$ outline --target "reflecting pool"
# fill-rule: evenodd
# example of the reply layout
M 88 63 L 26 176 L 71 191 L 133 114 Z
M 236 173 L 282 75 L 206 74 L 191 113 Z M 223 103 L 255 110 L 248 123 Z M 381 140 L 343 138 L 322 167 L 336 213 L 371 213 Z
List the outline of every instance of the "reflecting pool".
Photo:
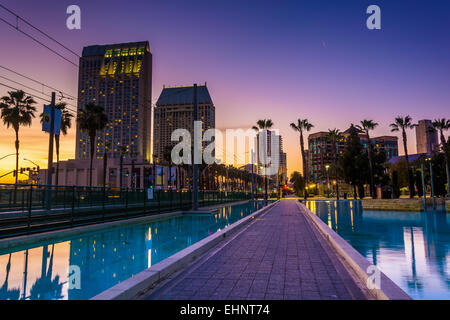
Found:
M 360 201 L 308 201 L 306 204 L 308 208 L 349 243 L 370 262 L 374 264 L 414 299 L 450 299 L 450 253 L 450 215 L 442 212 L 363 211 Z
M 0 299 L 29 299 L 33 300 L 50 299 L 88 299 L 185 248 L 245 217 L 263 206 L 263 201 L 221 207 L 215 214 L 185 215 L 149 223 L 119 227 L 55 240 L 50 242 L 33 244 L 29 246 L 0 251 Z

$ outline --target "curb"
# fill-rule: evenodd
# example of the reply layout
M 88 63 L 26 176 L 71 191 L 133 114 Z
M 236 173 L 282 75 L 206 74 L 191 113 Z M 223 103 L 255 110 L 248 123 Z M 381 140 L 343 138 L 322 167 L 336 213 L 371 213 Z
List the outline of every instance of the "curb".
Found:
M 234 233 L 250 222 L 256 217 L 264 213 L 274 207 L 280 201 L 277 201 L 262 208 L 248 216 L 234 223 L 228 227 L 207 237 L 192 245 L 184 249 L 143 271 L 132 277 L 102 292 L 89 300 L 130 300 L 137 297 L 148 288 L 172 274 L 187 266 L 220 242 Z
M 305 212 L 307 216 L 313 224 L 329 243 L 336 251 L 339 257 L 345 261 L 350 266 L 357 277 L 365 285 L 369 279 L 369 276 L 366 271 L 372 264 L 358 252 L 346 241 L 324 223 L 320 218 L 315 215 L 303 204 L 296 202 L 300 209 Z M 370 289 L 366 288 L 374 298 L 378 300 L 412 300 L 410 296 L 408 295 L 388 277 L 378 269 L 380 273 L 380 288 Z

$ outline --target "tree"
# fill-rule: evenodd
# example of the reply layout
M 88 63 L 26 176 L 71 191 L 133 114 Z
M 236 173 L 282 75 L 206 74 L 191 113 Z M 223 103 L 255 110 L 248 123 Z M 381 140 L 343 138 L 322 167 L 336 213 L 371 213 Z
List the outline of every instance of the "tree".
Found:
M 296 194 L 299 195 L 304 191 L 305 187 L 305 180 L 300 172 L 296 171 L 295 171 L 291 174 L 290 181 L 292 184 L 293 182 L 293 187 Z
M 364 120 L 359 123 L 361 124 L 356 127 L 360 130 L 365 134 L 367 141 L 367 149 L 369 162 L 370 182 L 370 191 L 372 198 L 376 197 L 375 193 L 374 184 L 373 163 L 372 140 L 371 142 L 370 135 L 370 131 L 375 129 L 378 125 L 378 123 L 377 123 L 372 120 Z
M 393 171 L 392 174 L 392 182 L 393 194 L 393 198 L 397 199 L 398 198 L 400 197 L 400 191 L 398 179 L 398 173 L 397 171 Z
M 257 132 L 264 131 L 267 133 L 267 131 L 273 127 L 273 123 L 271 119 L 262 119 L 264 120 L 259 120 L 257 121 L 257 125 L 251 128 Z M 265 196 L 265 200 L 269 199 L 268 198 L 268 185 L 267 176 L 264 171 Z M 267 148 L 267 145 L 264 147 Z
M 90 161 L 89 182 L 89 186 L 92 187 L 92 171 L 93 159 L 95 152 L 95 143 L 97 132 L 103 130 L 106 126 L 108 122 L 107 116 L 103 107 L 92 103 L 88 103 L 90 104 L 86 104 L 85 108 L 79 111 L 78 115 L 77 120 L 78 125 L 81 131 L 86 132 L 89 138 L 90 146 Z
M 104 145 L 103 163 L 103 186 L 106 187 L 107 165 L 108 165 L 108 152 L 111 145 L 109 142 L 105 142 Z
M 344 152 L 340 158 L 339 162 L 339 166 L 343 176 L 344 180 L 351 185 L 352 185 L 353 189 L 354 198 L 357 199 L 357 185 L 361 183 L 365 183 L 367 179 L 366 178 L 368 174 L 368 162 L 362 147 L 359 136 L 357 130 L 353 124 L 352 124 L 349 130 L 349 135 L 346 141 Z
M 432 124 L 435 129 L 439 131 L 441 144 L 441 147 L 443 151 L 445 159 L 446 165 L 447 187 L 447 196 L 450 197 L 450 175 L 449 154 L 449 150 L 450 138 L 448 142 L 447 143 L 443 132 L 450 129 L 450 120 L 448 119 L 442 118 L 440 119 L 435 119 Z
M 67 105 L 64 101 L 59 103 L 55 104 L 55 109 L 61 110 L 61 118 L 60 131 L 63 135 L 67 135 L 68 129 L 72 128 L 71 127 L 73 115 L 67 108 Z M 56 162 L 55 181 L 55 185 L 59 185 L 59 167 L 60 145 L 60 135 L 54 135 L 55 141 L 55 145 L 57 161 Z M 40 121 L 42 124 L 44 115 L 42 112 L 40 115 L 41 120 Z
M 412 119 L 408 114 L 405 118 L 400 116 L 396 117 L 394 123 L 390 124 L 392 132 L 397 132 L 402 131 L 402 136 L 404 149 L 407 168 L 408 185 L 409 187 L 410 198 L 414 198 L 414 185 L 412 179 L 412 172 L 410 171 L 410 167 L 408 154 L 407 143 L 406 129 L 413 129 L 416 125 L 412 123 Z
M 336 188 L 337 200 L 339 200 L 339 192 L 338 171 L 338 164 L 339 154 L 338 145 L 340 141 L 341 141 L 343 137 L 341 132 L 337 129 L 332 129 L 334 130 L 329 130 L 327 135 L 327 139 L 331 144 L 332 148 L 332 152 L 334 159 L 334 167 L 336 184 Z
M 415 180 L 415 184 L 417 188 L 417 193 L 419 197 L 422 197 L 423 195 L 423 189 L 422 178 L 422 174 L 421 170 L 417 169 L 416 171 L 415 169 L 415 177 L 414 175 Z
M 7 128 L 12 127 L 15 132 L 16 166 L 15 185 L 18 181 L 19 153 L 19 132 L 20 126 L 31 126 L 32 120 L 35 116 L 36 109 L 33 105 L 36 103 L 31 96 L 26 95 L 24 91 L 20 90 L 15 91 L 9 91 L 7 96 L 0 97 L 0 106 L 1 114 L 0 116 Z
M 309 123 L 307 119 L 299 119 L 298 118 L 297 123 L 291 123 L 290 126 L 295 131 L 299 132 L 300 138 L 300 145 L 303 165 L 302 165 L 304 177 L 305 177 L 305 184 L 307 184 L 309 171 L 308 172 L 308 168 L 306 156 L 304 145 L 303 133 L 304 131 L 308 132 L 313 128 L 313 124 Z M 304 196 L 305 201 L 307 198 L 307 193 L 305 189 Z

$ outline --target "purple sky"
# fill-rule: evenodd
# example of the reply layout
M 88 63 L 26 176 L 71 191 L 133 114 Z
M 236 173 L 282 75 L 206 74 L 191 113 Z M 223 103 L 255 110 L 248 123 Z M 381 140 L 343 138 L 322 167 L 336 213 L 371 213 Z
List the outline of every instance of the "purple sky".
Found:
M 415 121 L 426 118 L 450 117 L 450 1 L 368 1 L 360 0 L 338 1 L 333 0 L 299 1 L 216 1 L 36 1 L 6 0 L 2 3 L 80 54 L 83 46 L 89 45 L 148 40 L 154 57 L 153 100 L 157 99 L 163 85 L 186 85 L 206 82 L 216 106 L 216 125 L 220 128 L 249 127 L 261 118 L 271 118 L 284 137 L 289 171 L 300 169 L 300 158 L 298 138 L 288 125 L 298 118 L 307 118 L 315 125 L 314 132 L 336 127 L 344 130 L 363 119 L 372 119 L 380 124 L 374 135 L 390 134 L 389 125 L 397 115 L 411 115 Z M 77 93 L 77 69 L 0 21 L 0 38 L 2 42 L 0 64 L 73 94 Z M 39 124 L 36 120 L 33 127 L 22 131 L 23 153 L 31 155 L 37 161 L 45 165 L 47 136 L 40 132 Z M 382 30 L 371 31 L 366 28 L 366 7 L 375 3 L 381 7 Z M 68 30 L 65 25 L 66 9 L 69 4 L 78 4 L 82 12 L 81 30 Z M 5 138 L 0 140 L 0 156 L 14 152 L 13 132 L 0 125 L 0 131 Z M 63 139 L 62 158 L 69 158 L 74 156 L 74 130 Z M 0 69 L 0 76 L 6 76 L 37 88 L 42 88 Z M 409 137 L 410 153 L 415 153 L 415 136 L 411 130 Z M 0 9 L 0 16 L 14 22 L 9 15 Z M 0 85 L 0 95 L 6 94 L 6 89 Z M 77 58 L 65 52 L 68 57 L 77 62 Z M 0 83 L 15 85 L 0 78 Z M 11 159 L 0 164 L 9 166 Z

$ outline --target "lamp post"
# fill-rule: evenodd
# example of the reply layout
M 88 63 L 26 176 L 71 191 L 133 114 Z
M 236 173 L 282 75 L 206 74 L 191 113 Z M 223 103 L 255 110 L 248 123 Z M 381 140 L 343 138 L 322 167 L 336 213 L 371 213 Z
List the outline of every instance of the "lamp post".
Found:
M 326 170 L 327 174 L 327 194 L 329 198 L 330 181 L 329 183 L 329 169 L 330 165 L 326 164 L 328 165 L 325 165 Z
M 24 161 L 28 161 L 35 165 L 37 167 L 39 167 L 39 165 L 38 165 L 34 162 L 26 158 L 23 158 Z
M 436 208 L 436 203 L 434 189 L 433 171 L 432 160 L 431 158 L 428 158 L 425 160 L 429 161 L 430 167 L 430 178 L 431 190 L 431 194 L 433 206 L 433 210 L 437 209 Z
M 424 208 L 425 212 L 427 210 L 426 195 L 426 189 L 424 173 L 424 164 L 422 161 L 421 166 L 421 176 L 422 182 L 423 194 Z

